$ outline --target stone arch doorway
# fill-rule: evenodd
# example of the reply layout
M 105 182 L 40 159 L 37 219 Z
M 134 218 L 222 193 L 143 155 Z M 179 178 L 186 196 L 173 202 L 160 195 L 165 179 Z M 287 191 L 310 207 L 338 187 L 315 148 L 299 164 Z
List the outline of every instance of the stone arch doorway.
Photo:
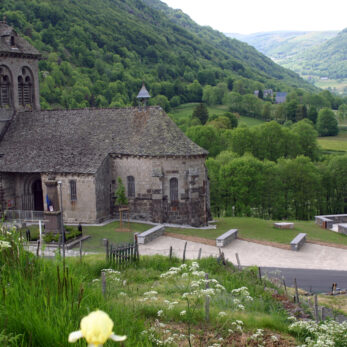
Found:
M 44 210 L 43 195 L 42 187 L 42 183 L 41 179 L 36 179 L 32 184 L 32 190 L 34 206 L 34 210 L 37 211 L 42 211 Z

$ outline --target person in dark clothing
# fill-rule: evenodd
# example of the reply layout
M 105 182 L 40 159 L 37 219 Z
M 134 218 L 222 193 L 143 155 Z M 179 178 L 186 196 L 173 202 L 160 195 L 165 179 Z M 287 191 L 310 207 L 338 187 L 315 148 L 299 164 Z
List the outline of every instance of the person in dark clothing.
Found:
M 82 235 L 82 226 L 80 222 L 78 226 L 78 231 L 81 232 Z
M 26 237 L 27 241 L 30 241 L 31 239 L 30 229 L 28 227 L 26 230 Z

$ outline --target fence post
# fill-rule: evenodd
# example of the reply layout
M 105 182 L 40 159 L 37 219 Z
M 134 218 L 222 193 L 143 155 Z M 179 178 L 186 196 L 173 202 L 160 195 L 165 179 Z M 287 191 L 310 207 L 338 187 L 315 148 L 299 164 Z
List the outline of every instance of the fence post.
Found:
M 238 266 L 238 270 L 240 271 L 241 269 L 241 265 L 240 260 L 238 254 L 239 253 L 234 254 L 236 255 L 236 258 Z
M 258 267 L 258 272 L 260 281 L 262 284 L 262 276 L 261 269 L 262 268 Z
M 105 299 L 106 297 L 106 279 L 105 272 L 103 272 L 101 273 L 102 281 L 102 292 Z
M 40 240 L 37 241 L 37 246 L 36 255 L 38 258 L 39 254 L 40 244 Z
M 299 304 L 300 302 L 299 296 L 297 282 L 295 277 L 294 279 L 295 291 L 295 295 L 296 303 Z
M 318 305 L 318 298 L 316 293 L 314 296 L 314 305 L 315 319 L 317 323 L 319 322 L 319 318 Z
M 183 258 L 182 263 L 185 263 L 186 251 L 187 243 L 186 241 L 184 247 Z
M 283 278 L 283 283 L 285 291 L 286 296 L 288 296 L 288 294 L 285 280 Z
M 82 262 L 82 242 L 80 239 L 79 244 L 79 250 L 80 258 L 80 262 Z
M 106 262 L 109 262 L 110 261 L 109 256 L 109 243 L 108 239 L 103 239 L 104 247 L 105 245 L 106 257 Z
M 210 298 L 207 294 L 205 298 L 205 321 L 208 322 L 209 322 L 209 312 L 210 306 L 209 308 L 210 302 Z M 209 274 L 205 273 L 205 280 L 208 280 L 208 275 Z M 209 282 L 206 282 L 206 289 L 210 288 L 209 287 Z
M 171 261 L 172 258 L 172 254 L 173 250 L 172 246 L 170 246 L 170 250 L 169 255 Z
M 201 258 L 202 248 L 200 248 L 199 251 L 198 256 L 198 260 L 202 259 Z

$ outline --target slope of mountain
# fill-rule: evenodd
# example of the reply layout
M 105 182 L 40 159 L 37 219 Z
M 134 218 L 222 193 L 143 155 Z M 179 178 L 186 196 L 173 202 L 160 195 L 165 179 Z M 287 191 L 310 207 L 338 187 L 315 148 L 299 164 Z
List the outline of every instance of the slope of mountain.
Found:
M 262 32 L 245 35 L 233 33 L 226 33 L 227 36 L 243 41 L 254 47 L 259 51 L 266 55 L 275 59 L 285 58 L 286 56 L 290 56 L 309 48 L 323 43 L 336 36 L 339 32 L 335 31 L 273 31 L 271 32 Z
M 292 87 L 313 88 L 292 71 L 282 68 L 247 44 L 227 38 L 223 34 L 208 27 L 201 27 L 180 11 L 174 10 L 157 0 L 15 0 L 1 0 L 0 5 L 0 13 L 7 16 L 7 20 L 20 34 L 25 36 L 47 59 L 40 62 L 41 78 L 41 91 L 43 107 L 53 107 L 122 106 L 131 104 L 143 81 L 145 81 L 152 95 L 164 95 L 169 101 L 175 96 L 181 97 L 177 102 L 199 101 L 201 97 L 201 86 L 208 84 L 213 85 L 230 80 L 243 79 L 251 92 L 258 85 L 279 90 L 288 90 Z
M 334 31 L 301 32 L 291 31 L 257 33 L 248 35 L 232 34 L 225 34 L 230 37 L 234 37 L 247 43 L 253 46 L 261 52 L 265 54 L 277 63 L 298 73 L 302 76 L 309 79 L 319 86 L 329 87 L 333 90 L 347 94 L 347 28 L 340 32 Z

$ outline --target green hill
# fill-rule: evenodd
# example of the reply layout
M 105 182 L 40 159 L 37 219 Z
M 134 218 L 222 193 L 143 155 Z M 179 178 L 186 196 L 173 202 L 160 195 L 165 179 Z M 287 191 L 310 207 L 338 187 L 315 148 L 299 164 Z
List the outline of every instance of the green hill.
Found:
M 152 101 L 164 104 L 170 101 L 171 107 L 186 102 L 197 102 L 201 100 L 202 89 L 203 85 L 216 85 L 221 82 L 227 83 L 230 90 L 235 80 L 242 79 L 246 93 L 261 88 L 272 88 L 276 90 L 289 90 L 296 87 L 308 89 L 313 88 L 296 74 L 279 66 L 247 44 L 227 38 L 221 33 L 206 27 L 199 26 L 181 11 L 174 10 L 157 0 L 64 0 L 60 1 L 52 0 L 3 0 L 0 4 L 1 14 L 7 16 L 7 22 L 28 39 L 47 59 L 40 62 L 41 103 L 44 108 L 55 107 L 73 108 L 93 106 L 102 107 L 131 105 L 144 80 L 152 96 L 162 95 Z
M 237 38 L 253 46 L 261 52 L 272 58 L 275 62 L 298 73 L 302 76 L 308 79 L 317 86 L 323 88 L 328 88 L 343 93 L 347 93 L 347 28 L 340 32 L 334 31 L 300 32 L 293 31 L 273 32 L 257 33 L 248 35 L 232 34 L 227 34 L 228 36 Z

